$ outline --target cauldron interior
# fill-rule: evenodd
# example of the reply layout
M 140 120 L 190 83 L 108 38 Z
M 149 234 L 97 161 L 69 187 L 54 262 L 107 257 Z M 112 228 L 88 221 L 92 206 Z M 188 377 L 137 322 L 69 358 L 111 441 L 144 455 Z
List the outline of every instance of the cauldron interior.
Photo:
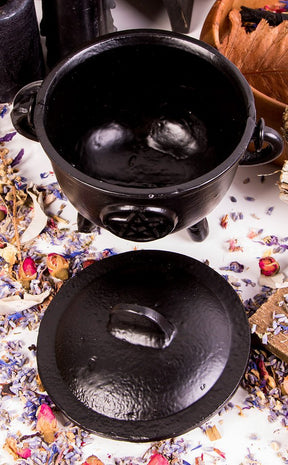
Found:
M 208 145 L 206 151 L 197 160 L 197 167 L 194 178 L 214 168 L 224 161 L 238 145 L 244 132 L 249 110 L 249 103 L 241 87 L 231 76 L 226 63 L 206 49 L 192 44 L 184 45 L 172 40 L 166 43 L 140 38 L 129 38 L 125 41 L 103 41 L 67 60 L 54 75 L 54 81 L 47 91 L 44 115 L 44 127 L 49 140 L 57 153 L 70 164 L 79 168 L 79 155 L 77 148 L 79 141 L 89 129 L 114 121 L 119 121 L 140 131 L 145 129 L 151 120 L 164 117 L 179 121 L 188 114 L 193 114 L 203 122 L 207 130 Z M 170 157 L 172 163 L 177 163 Z

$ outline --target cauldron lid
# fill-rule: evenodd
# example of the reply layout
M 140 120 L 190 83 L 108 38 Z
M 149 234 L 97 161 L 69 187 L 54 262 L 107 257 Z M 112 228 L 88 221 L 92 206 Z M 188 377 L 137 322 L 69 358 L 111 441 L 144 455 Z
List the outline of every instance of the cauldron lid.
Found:
M 47 309 L 41 323 L 38 337 L 37 358 L 40 377 L 45 388 L 57 406 L 75 423 L 88 430 L 107 437 L 137 442 L 162 439 L 182 434 L 205 421 L 225 403 L 238 386 L 247 364 L 250 346 L 249 327 L 244 309 L 235 291 L 222 277 L 208 266 L 192 258 L 171 252 L 142 250 L 124 253 L 110 257 L 95 263 L 71 278 L 61 289 Z

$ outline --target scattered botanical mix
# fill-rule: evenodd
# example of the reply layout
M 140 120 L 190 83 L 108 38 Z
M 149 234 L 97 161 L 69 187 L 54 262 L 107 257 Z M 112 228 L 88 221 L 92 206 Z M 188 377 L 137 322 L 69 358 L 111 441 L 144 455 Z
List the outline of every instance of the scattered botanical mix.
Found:
M 246 78 L 251 86 L 263 93 L 283 103 L 288 104 L 287 80 L 288 68 L 287 53 L 286 53 L 288 41 L 288 23 L 287 19 L 288 1 L 280 1 L 274 5 L 260 9 L 252 9 L 244 7 L 240 9 L 232 9 L 229 14 L 229 19 L 231 23 L 231 29 L 221 44 L 217 44 L 217 48 L 239 68 Z
M 96 260 L 100 260 L 114 253 L 110 248 L 99 252 L 96 247 L 97 235 L 101 233 L 97 228 L 85 234 L 71 229 L 62 215 L 65 210 L 65 197 L 56 183 L 33 185 L 20 174 L 19 167 L 25 154 L 23 149 L 11 157 L 8 144 L 16 134 L 12 132 L 0 137 L 0 328 L 2 347 L 0 380 L 1 392 L 0 429 L 6 433 L 5 450 L 18 465 L 46 464 L 103 465 L 102 459 L 92 454 L 85 458 L 85 447 L 93 442 L 92 436 L 65 418 L 48 396 L 41 384 L 36 366 L 36 347 L 34 343 L 28 345 L 17 335 L 37 329 L 48 304 L 66 280 Z M 288 429 L 288 365 L 266 350 L 253 348 L 247 369 L 241 384 L 248 393 L 243 409 L 256 408 L 269 411 L 269 421 L 280 420 L 284 427 Z M 153 444 L 142 457 L 112 458 L 107 452 L 104 465 L 111 463 L 118 465 L 174 465 L 202 465 L 227 463 L 225 452 L 212 445 L 222 436 L 216 427 L 209 422 L 200 428 L 211 441 L 211 446 L 190 443 L 181 439 L 172 439 Z M 288 246 L 288 237 L 264 236 L 262 230 L 248 232 L 248 238 L 263 245 L 269 251 L 259 258 L 259 274 L 265 279 L 272 279 L 280 275 L 280 267 L 274 255 L 286 253 Z M 220 268 L 238 294 L 242 285 L 255 287 L 256 283 L 246 277 L 241 279 L 231 278 L 230 271 L 239 277 L 244 272 L 245 266 L 234 259 L 228 265 Z M 275 286 L 264 284 L 261 292 L 243 303 L 249 317 L 274 293 Z M 273 331 L 288 333 L 288 293 L 272 324 Z M 220 218 L 220 227 L 227 229 L 230 223 L 243 220 L 243 213 L 233 211 Z M 227 247 L 231 253 L 244 250 L 235 237 L 228 240 Z M 248 452 L 242 464 L 258 464 L 257 460 Z M 280 455 L 284 463 L 288 463 L 288 451 L 282 450 Z M 6 117 L 7 105 L 0 107 L 0 118 Z M 229 402 L 220 414 L 229 409 L 240 407 Z M 188 463 L 186 459 L 190 451 L 194 452 L 193 462 Z M 52 213 L 51 206 L 56 203 L 59 207 L 57 213 Z M 267 215 L 273 215 L 273 206 L 266 210 Z M 44 243 L 49 244 L 49 252 L 44 252 Z M 231 196 L 231 201 L 234 207 L 238 200 Z M 246 197 L 246 202 L 254 202 L 254 197 Z M 49 173 L 42 173 L 41 179 L 49 177 Z M 12 399 L 14 408 L 8 407 Z M 249 177 L 242 182 L 249 183 Z M 8 461 L 0 464 L 8 465 Z

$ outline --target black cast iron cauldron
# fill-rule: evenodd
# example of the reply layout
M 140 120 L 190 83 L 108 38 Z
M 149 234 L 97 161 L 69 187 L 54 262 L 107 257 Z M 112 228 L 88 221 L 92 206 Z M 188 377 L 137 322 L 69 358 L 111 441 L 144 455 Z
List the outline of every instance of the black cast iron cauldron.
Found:
M 19 132 L 39 141 L 50 159 L 57 178 L 65 194 L 83 217 L 120 237 L 135 241 L 149 241 L 163 237 L 172 232 L 187 228 L 201 241 L 207 234 L 206 217 L 224 196 L 231 184 L 239 164 L 246 165 L 268 162 L 276 158 L 283 150 L 282 138 L 273 129 L 265 127 L 262 119 L 257 125 L 253 95 L 247 81 L 233 64 L 207 44 L 183 35 L 159 30 L 129 30 L 106 35 L 90 46 L 67 58 L 54 68 L 42 83 L 33 83 L 18 93 L 13 102 L 12 121 Z M 246 151 L 251 141 L 255 144 L 255 152 Z M 262 148 L 263 140 L 269 144 Z
M 47 309 L 40 325 L 37 343 L 37 361 L 40 378 L 47 392 L 57 407 L 71 420 L 82 427 L 99 435 L 113 439 L 137 442 L 166 439 L 180 435 L 200 425 L 223 407 L 238 386 L 245 371 L 250 351 L 250 330 L 245 310 L 237 294 L 226 280 L 207 265 L 187 256 L 166 251 L 142 250 L 115 255 L 96 262 L 78 273 L 64 284 Z

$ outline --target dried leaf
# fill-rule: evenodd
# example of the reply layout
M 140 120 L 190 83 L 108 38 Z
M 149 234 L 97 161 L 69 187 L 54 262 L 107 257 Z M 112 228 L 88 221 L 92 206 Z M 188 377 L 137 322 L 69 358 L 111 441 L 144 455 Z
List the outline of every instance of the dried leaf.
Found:
M 33 295 L 25 292 L 22 299 L 19 295 L 10 296 L 0 299 L 0 315 L 8 314 L 12 314 L 16 312 L 20 312 L 27 309 L 31 308 L 33 306 L 38 305 L 44 301 L 50 294 L 50 290 L 47 290 L 42 293 L 37 295 Z
M 43 202 L 42 193 L 35 195 L 31 189 L 27 189 L 27 192 L 32 199 L 33 203 L 33 207 L 34 213 L 33 218 L 27 229 L 24 232 L 21 237 L 21 242 L 22 244 L 31 240 L 35 239 L 42 231 L 45 227 L 47 223 L 47 217 L 43 209 Z
M 288 21 L 284 21 L 276 27 L 269 26 L 267 22 L 262 19 L 255 30 L 251 33 L 247 33 L 241 22 L 241 15 L 238 9 L 232 9 L 229 14 L 229 18 L 231 22 L 231 28 L 230 32 L 224 39 L 219 48 L 220 52 L 235 64 L 246 78 L 251 86 L 263 93 L 282 102 L 288 103 L 288 88 L 287 84 L 288 78 Z

